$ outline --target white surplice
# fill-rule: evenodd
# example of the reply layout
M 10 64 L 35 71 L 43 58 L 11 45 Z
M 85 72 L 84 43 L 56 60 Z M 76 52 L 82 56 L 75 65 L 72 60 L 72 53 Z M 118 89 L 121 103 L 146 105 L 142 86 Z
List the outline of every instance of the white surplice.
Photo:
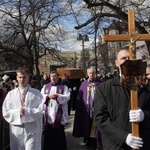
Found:
M 51 86 L 51 88 L 50 93 L 46 94 L 44 92 L 45 86 L 45 84 L 41 90 L 41 92 L 44 98 L 45 99 L 47 95 L 52 94 L 58 94 L 58 99 L 57 99 L 60 105 L 61 103 L 62 105 L 63 114 L 62 117 L 61 124 L 64 125 L 68 122 L 68 102 L 70 99 L 70 93 L 68 88 L 65 84 L 64 86 L 64 90 L 62 94 L 57 93 L 57 86 Z M 54 123 L 56 115 L 57 110 L 58 108 L 58 104 L 55 99 L 50 99 L 49 103 L 48 104 L 48 123 L 50 124 Z
M 19 94 L 19 92 L 18 88 L 15 89 L 11 91 L 7 94 L 2 106 L 4 119 L 10 124 L 10 144 L 11 150 L 41 150 L 41 146 L 42 128 L 42 119 L 44 106 L 43 102 L 43 98 L 39 90 L 33 88 L 28 85 L 29 87 L 28 92 L 26 93 L 25 102 L 23 103 L 21 99 L 21 95 L 20 95 L 21 92 L 22 96 L 25 90 L 26 91 L 27 87 L 23 89 L 21 89 Z M 20 109 L 23 105 L 25 109 L 25 114 L 22 116 L 20 116 Z

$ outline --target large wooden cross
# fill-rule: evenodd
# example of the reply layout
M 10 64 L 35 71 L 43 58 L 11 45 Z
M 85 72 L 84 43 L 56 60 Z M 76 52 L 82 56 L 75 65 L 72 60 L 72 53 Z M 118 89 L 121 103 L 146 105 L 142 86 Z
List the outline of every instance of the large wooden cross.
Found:
M 129 50 L 130 58 L 128 59 L 132 60 L 136 60 L 136 41 L 141 40 L 147 41 L 145 40 L 150 40 L 150 34 L 140 34 L 136 33 L 135 24 L 135 16 L 134 9 L 129 9 L 128 12 L 128 34 L 114 35 L 105 35 L 104 37 L 104 41 L 108 41 L 112 42 L 117 41 L 129 41 Z M 137 90 L 132 90 L 131 88 L 130 92 L 131 106 L 131 110 L 137 110 L 138 108 L 138 95 Z M 132 123 L 132 135 L 140 137 L 139 136 L 139 127 L 138 123 Z
M 140 34 L 136 33 L 135 26 L 135 16 L 134 9 L 129 9 L 128 12 L 128 34 L 114 35 L 105 35 L 104 37 L 104 41 L 127 41 L 131 42 L 129 44 L 130 60 L 136 59 L 136 41 L 142 41 L 142 40 L 146 41 L 150 40 L 150 34 Z

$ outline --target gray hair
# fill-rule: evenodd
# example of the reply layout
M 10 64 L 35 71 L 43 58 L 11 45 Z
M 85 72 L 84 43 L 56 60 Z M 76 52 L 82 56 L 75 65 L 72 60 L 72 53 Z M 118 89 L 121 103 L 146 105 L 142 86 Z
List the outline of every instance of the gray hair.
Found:
M 89 70 L 93 70 L 95 73 L 96 71 L 94 67 L 90 67 L 87 69 L 87 73 Z

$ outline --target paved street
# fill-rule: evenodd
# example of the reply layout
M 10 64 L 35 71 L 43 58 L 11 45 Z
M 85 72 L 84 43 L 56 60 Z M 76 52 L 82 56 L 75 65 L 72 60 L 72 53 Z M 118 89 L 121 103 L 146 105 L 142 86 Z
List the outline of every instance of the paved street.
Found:
M 87 146 L 82 144 L 83 140 L 83 138 L 76 138 L 72 136 L 73 125 L 74 119 L 74 111 L 72 111 L 70 116 L 69 117 L 69 122 L 67 126 L 66 127 L 65 132 L 66 130 L 67 144 L 68 150 L 94 150 L 92 148 L 88 148 Z
M 74 121 L 74 113 L 76 112 L 72 111 L 70 117 L 69 115 L 69 120 L 68 125 L 67 125 L 65 130 L 66 132 L 67 141 L 67 145 L 68 149 L 66 150 L 94 150 L 96 149 L 89 148 L 85 145 L 83 145 L 82 141 L 83 143 L 83 138 L 76 138 L 72 136 L 73 125 Z M 9 150 L 9 149 L 10 148 L 6 149 Z

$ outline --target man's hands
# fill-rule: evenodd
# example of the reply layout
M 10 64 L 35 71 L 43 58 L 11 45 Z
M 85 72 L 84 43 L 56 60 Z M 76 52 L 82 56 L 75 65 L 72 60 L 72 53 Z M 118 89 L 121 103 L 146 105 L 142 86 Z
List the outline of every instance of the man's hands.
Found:
M 50 99 L 54 99 L 58 98 L 58 94 L 50 94 L 48 95 Z
M 143 146 L 143 142 L 142 138 L 134 136 L 131 135 L 133 134 L 128 134 L 127 138 L 126 139 L 126 144 L 132 148 L 134 149 L 138 149 Z M 142 122 L 144 119 L 144 112 L 140 109 L 136 110 L 130 110 L 129 115 L 129 121 L 132 122 Z
M 25 113 L 24 107 L 21 107 L 20 110 L 20 114 L 22 117 Z
M 144 119 L 144 114 L 142 110 L 140 109 L 136 110 L 130 110 L 129 114 L 129 118 L 130 122 L 142 122 Z
M 48 103 L 50 99 L 55 99 L 57 102 L 58 104 L 57 97 L 58 99 L 58 94 L 49 94 L 48 96 L 47 94 L 44 104 L 46 104 L 47 107 L 48 105 Z
M 128 134 L 127 138 L 126 139 L 126 144 L 132 148 L 134 149 L 138 149 L 143 146 L 143 142 L 142 138 L 138 137 L 132 136 L 132 134 Z

